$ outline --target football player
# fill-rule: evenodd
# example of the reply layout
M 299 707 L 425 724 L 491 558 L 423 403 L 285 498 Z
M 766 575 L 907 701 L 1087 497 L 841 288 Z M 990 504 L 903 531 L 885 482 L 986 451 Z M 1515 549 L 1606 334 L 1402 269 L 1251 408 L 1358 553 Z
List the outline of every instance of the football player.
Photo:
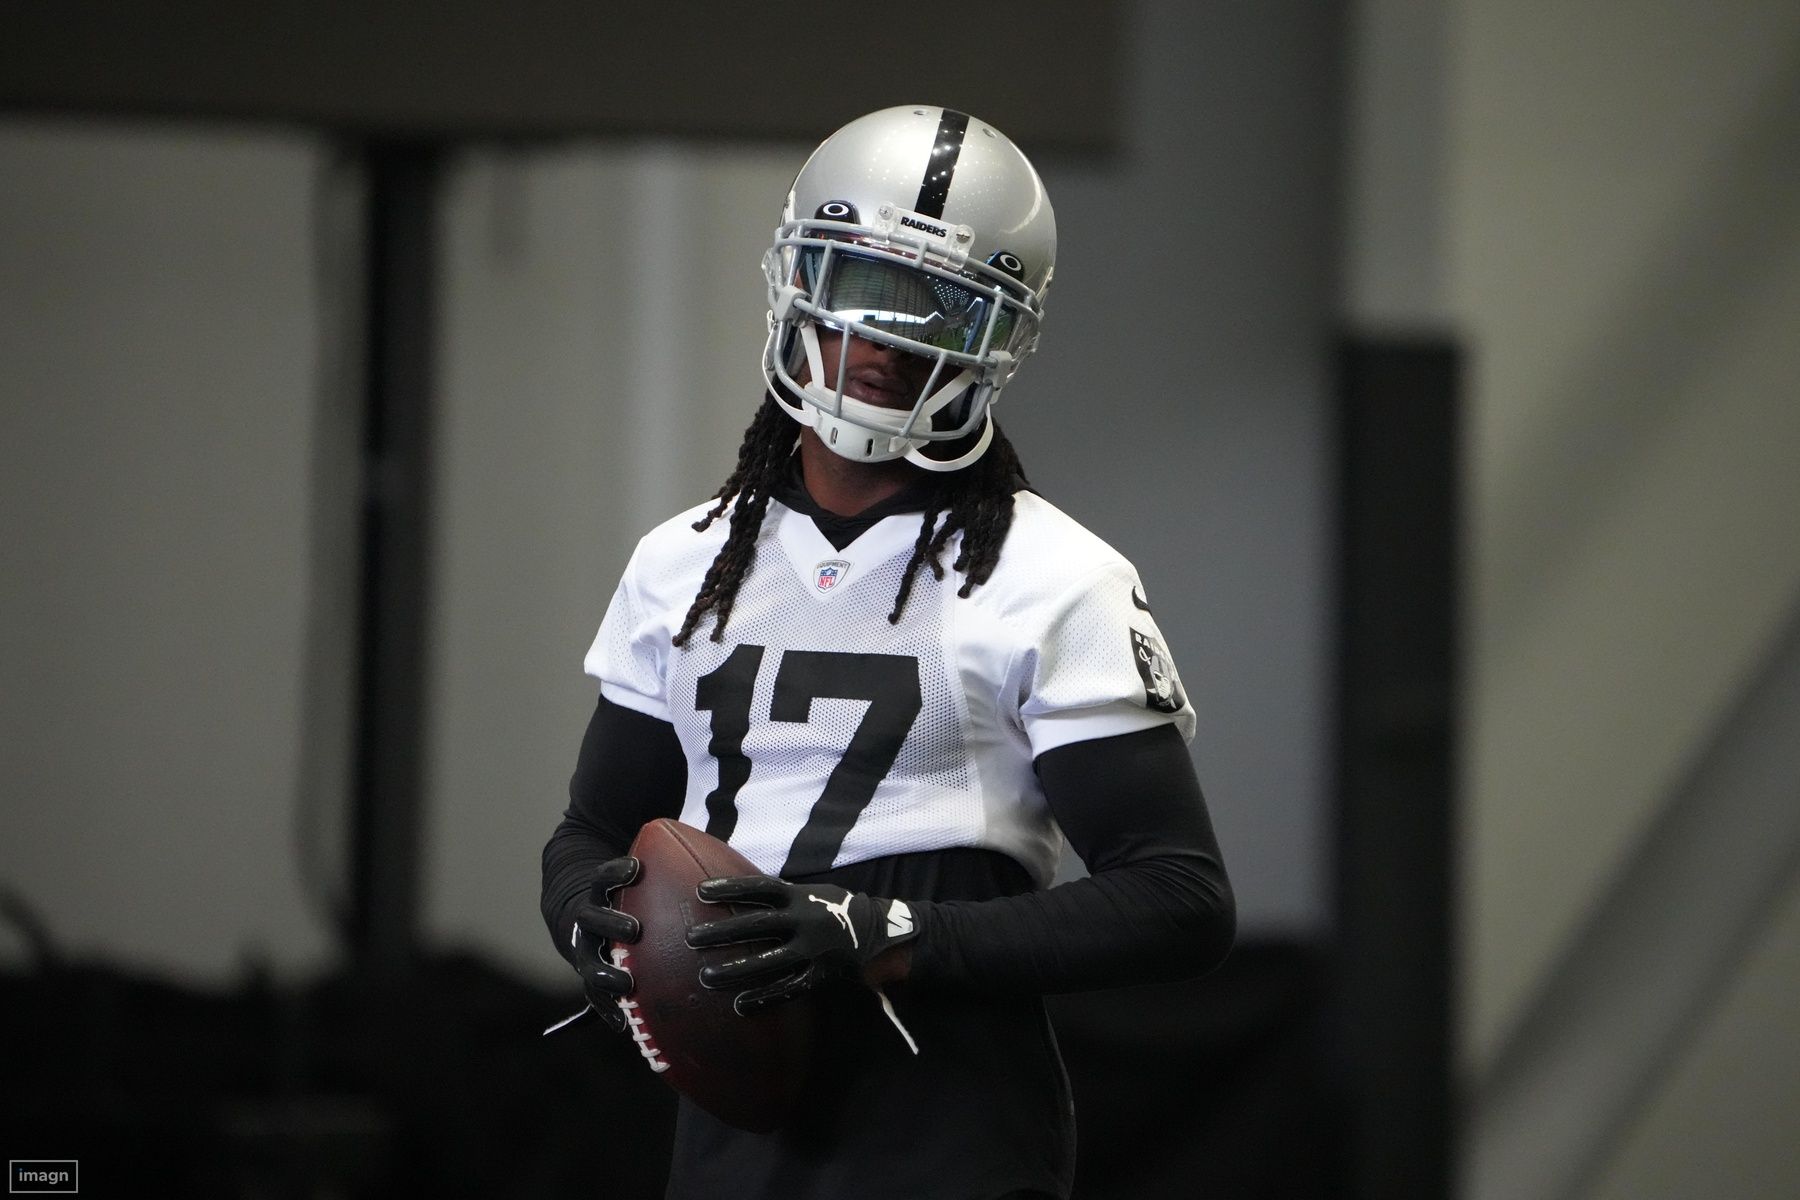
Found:
M 632 985 L 608 945 L 637 938 L 637 922 L 608 903 L 638 868 L 624 852 L 645 821 L 671 815 L 727 841 L 763 874 L 702 884 L 701 898 L 756 906 L 689 929 L 690 944 L 737 948 L 700 978 L 746 1013 L 814 993 L 821 1043 L 797 1110 L 777 1134 L 747 1134 L 682 1100 L 668 1196 L 688 1200 L 734 1196 L 810 1200 L 970 1200 L 1067 1196 L 1074 1162 L 1072 1100 L 1042 998 L 1047 993 L 1192 977 L 1219 963 L 1234 937 L 1234 902 L 1187 748 L 1196 723 L 1131 563 L 1033 490 L 992 409 L 1037 341 L 1057 245 L 1052 207 L 1032 164 L 998 129 L 954 109 L 905 105 L 858 118 L 822 143 L 797 175 L 764 263 L 770 310 L 763 399 L 742 441 L 736 466 L 712 499 L 650 531 L 637 545 L 584 663 L 601 688 L 571 783 L 571 804 L 544 851 L 542 909 L 558 947 L 582 976 L 592 1010 L 623 1028 L 616 1002 Z M 1051 888 L 1065 838 L 1090 875 Z

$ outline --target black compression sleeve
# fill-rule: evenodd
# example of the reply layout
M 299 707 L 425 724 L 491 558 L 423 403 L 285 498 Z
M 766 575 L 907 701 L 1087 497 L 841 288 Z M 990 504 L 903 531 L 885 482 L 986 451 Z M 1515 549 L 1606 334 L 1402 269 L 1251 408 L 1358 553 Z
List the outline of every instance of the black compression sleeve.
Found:
M 686 760 L 671 724 L 613 703 L 602 696 L 585 734 L 570 785 L 570 805 L 542 852 L 541 911 L 559 952 L 568 960 L 573 952 L 567 941 L 575 907 L 586 895 L 595 866 L 626 851 L 641 826 L 656 817 L 678 817 L 686 786 Z
M 1090 877 L 1045 890 L 991 900 L 913 905 L 920 924 L 909 978 L 920 984 L 946 984 L 990 991 L 1058 992 L 1185 978 L 1206 972 L 1224 958 L 1235 933 L 1235 903 L 1188 749 L 1172 725 L 1064 746 L 1042 754 L 1034 764 L 1048 801 L 1071 846 L 1089 869 Z

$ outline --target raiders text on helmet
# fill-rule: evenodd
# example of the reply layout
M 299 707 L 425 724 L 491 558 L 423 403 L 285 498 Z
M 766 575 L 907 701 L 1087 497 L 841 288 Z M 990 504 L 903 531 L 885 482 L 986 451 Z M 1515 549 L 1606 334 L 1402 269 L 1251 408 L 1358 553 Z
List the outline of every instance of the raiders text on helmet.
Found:
M 817 148 L 797 175 L 765 263 L 771 326 L 762 368 L 773 395 L 798 422 L 814 427 L 837 454 L 863 461 L 906 459 L 930 470 L 956 470 L 978 459 L 992 439 L 990 407 L 1036 342 L 1055 256 L 1055 217 L 1040 180 L 1027 158 L 999 131 L 964 113 L 938 107 L 904 106 L 872 113 L 846 125 Z M 918 355 L 934 364 L 911 408 L 882 407 L 844 394 L 849 337 L 841 338 L 836 360 L 826 364 L 817 334 L 820 326 Z

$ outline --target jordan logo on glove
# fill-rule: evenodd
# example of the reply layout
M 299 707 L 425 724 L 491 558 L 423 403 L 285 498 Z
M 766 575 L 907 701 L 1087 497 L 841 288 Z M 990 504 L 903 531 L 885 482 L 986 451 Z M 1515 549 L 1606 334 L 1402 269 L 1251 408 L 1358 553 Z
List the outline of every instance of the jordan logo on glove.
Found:
M 842 924 L 850 934 L 853 947 L 859 947 L 860 943 L 848 912 L 851 897 L 847 897 L 841 902 L 835 903 L 828 899 L 817 895 L 808 895 L 807 899 L 825 906 Z

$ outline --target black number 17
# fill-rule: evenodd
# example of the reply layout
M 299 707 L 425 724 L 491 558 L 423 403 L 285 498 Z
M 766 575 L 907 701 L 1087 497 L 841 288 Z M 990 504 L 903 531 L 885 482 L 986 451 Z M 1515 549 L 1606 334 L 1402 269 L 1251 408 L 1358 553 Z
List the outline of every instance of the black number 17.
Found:
M 829 870 L 849 831 L 893 765 L 922 705 L 916 656 L 788 650 L 782 653 L 768 716 L 775 721 L 806 723 L 814 698 L 867 700 L 870 705 L 791 848 L 781 876 L 802 876 Z M 709 751 L 719 764 L 718 785 L 706 796 L 708 834 L 727 840 L 737 821 L 736 796 L 750 776 L 751 763 L 741 747 L 749 729 L 753 690 L 765 647 L 740 644 L 719 667 L 697 680 L 696 709 L 712 713 Z

